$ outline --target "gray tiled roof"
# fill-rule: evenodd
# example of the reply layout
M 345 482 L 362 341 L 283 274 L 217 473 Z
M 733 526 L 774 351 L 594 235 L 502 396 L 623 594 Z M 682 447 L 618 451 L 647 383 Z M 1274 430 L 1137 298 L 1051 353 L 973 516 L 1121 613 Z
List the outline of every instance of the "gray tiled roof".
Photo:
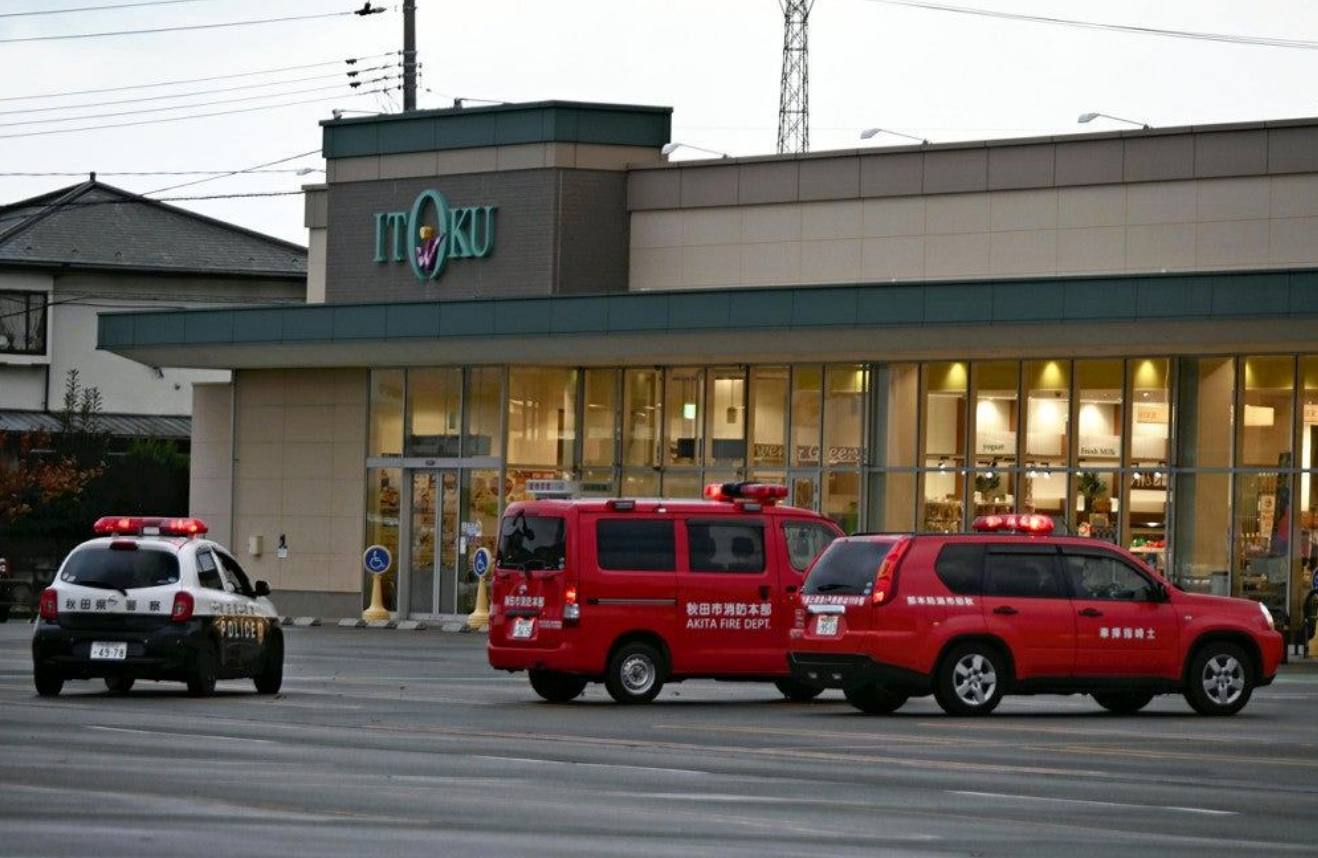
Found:
M 186 416 L 135 415 L 128 414 L 102 414 L 97 417 L 101 428 L 114 437 L 144 437 L 186 439 L 190 438 L 191 419 Z M 60 431 L 60 422 L 58 416 L 47 412 L 35 411 L 0 410 L 0 432 L 28 433 L 33 432 L 56 433 Z
M 65 266 L 127 270 L 293 278 L 306 277 L 307 250 L 300 246 L 134 194 L 94 180 L 0 208 L 0 265 Z

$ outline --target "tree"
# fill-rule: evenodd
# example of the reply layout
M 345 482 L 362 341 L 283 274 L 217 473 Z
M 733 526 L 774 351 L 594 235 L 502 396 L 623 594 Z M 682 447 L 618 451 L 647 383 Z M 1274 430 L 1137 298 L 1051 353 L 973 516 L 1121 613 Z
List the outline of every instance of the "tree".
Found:
M 35 510 L 49 508 L 77 498 L 89 483 L 101 473 L 102 465 L 84 469 L 74 456 L 54 455 L 51 437 L 43 433 L 33 433 L 17 436 L 16 444 L 11 436 L 0 432 L 0 520 L 9 523 L 28 516 Z

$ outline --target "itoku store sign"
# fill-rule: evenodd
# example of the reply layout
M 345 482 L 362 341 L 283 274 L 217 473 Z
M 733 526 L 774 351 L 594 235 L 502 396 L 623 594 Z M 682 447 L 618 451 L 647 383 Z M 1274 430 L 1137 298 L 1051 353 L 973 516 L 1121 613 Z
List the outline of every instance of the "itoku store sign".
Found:
M 439 280 L 449 260 L 478 259 L 488 257 L 494 248 L 496 206 L 473 206 L 452 208 L 439 190 L 428 189 L 419 193 L 409 211 L 376 213 L 374 217 L 375 231 L 375 262 L 383 264 L 407 262 L 418 279 L 425 281 Z

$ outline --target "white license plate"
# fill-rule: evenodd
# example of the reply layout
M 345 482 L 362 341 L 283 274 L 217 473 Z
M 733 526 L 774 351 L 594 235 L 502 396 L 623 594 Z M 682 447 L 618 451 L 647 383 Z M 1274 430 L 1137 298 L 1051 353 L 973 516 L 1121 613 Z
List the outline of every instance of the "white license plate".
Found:
M 532 636 L 535 621 L 534 618 L 515 618 L 511 636 L 514 639 L 528 639 Z
M 816 634 L 823 636 L 835 636 L 838 632 L 838 615 L 824 615 L 817 618 L 816 627 Z
M 103 642 L 94 642 L 91 647 L 90 654 L 91 659 L 96 660 L 125 660 L 127 652 L 127 644 L 124 642 L 115 642 L 111 643 Z

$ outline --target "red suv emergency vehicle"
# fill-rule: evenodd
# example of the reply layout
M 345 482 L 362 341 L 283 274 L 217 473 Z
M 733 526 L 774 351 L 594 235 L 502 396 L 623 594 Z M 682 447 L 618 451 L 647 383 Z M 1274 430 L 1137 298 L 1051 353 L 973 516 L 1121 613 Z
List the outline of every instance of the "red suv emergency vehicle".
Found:
M 981 715 L 991 712 L 1005 694 L 1091 694 L 1102 707 L 1119 714 L 1139 711 L 1157 694 L 1183 693 L 1194 710 L 1205 715 L 1233 715 L 1246 705 L 1254 688 L 1272 683 L 1282 656 L 1282 640 L 1266 607 L 1254 601 L 1189 593 L 1176 588 L 1120 547 L 1081 538 L 1051 537 L 1052 520 L 1044 515 L 988 516 L 975 521 L 975 535 L 859 535 L 834 542 L 811 568 L 791 638 L 789 660 L 798 681 L 842 688 L 849 702 L 867 713 L 890 713 L 914 696 L 932 694 L 948 714 Z
M 784 486 L 734 483 L 707 487 L 705 500 L 587 500 L 541 499 L 510 504 L 502 517 L 494 573 L 488 651 L 492 668 L 528 672 L 533 689 L 546 700 L 563 703 L 578 696 L 588 682 L 602 681 L 617 702 L 638 703 L 652 701 L 665 682 L 696 678 L 773 681 L 789 699 L 811 699 L 823 690 L 819 685 L 790 679 L 786 659 L 788 633 L 799 605 L 798 592 L 810 564 L 826 545 L 844 534 L 833 522 L 811 511 L 776 504 L 787 495 Z

